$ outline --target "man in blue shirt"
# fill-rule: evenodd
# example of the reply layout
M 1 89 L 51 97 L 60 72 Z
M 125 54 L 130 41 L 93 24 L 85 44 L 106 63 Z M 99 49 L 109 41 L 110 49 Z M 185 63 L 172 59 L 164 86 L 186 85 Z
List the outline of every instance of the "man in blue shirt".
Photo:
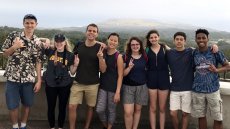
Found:
M 191 93 L 193 81 L 193 72 L 192 63 L 193 65 L 192 55 L 193 49 L 191 48 L 185 48 L 186 38 L 186 34 L 183 32 L 178 32 L 174 34 L 174 44 L 176 48 L 175 49 L 171 49 L 167 51 L 167 56 L 168 62 L 171 72 L 172 81 L 170 85 L 170 114 L 172 118 L 174 129 L 179 129 L 178 111 L 181 110 L 182 112 L 182 117 L 181 128 L 183 129 L 187 129 L 189 120 L 189 115 L 191 112 Z
M 192 116 L 193 116 L 199 119 L 199 129 L 207 129 L 207 122 L 206 117 L 207 109 L 210 109 L 210 114 L 213 119 L 214 119 L 214 123 L 213 128 L 216 129 L 222 129 L 223 127 L 222 122 L 223 118 L 222 109 L 222 101 L 220 96 L 219 87 L 220 86 L 219 81 L 218 74 L 219 72 L 223 72 L 227 70 L 230 70 L 230 65 L 226 58 L 224 56 L 222 52 L 218 52 L 214 54 L 211 52 L 211 48 L 207 46 L 209 39 L 208 37 L 209 33 L 206 29 L 199 29 L 196 31 L 196 35 L 195 39 L 198 46 L 198 50 L 197 48 L 193 53 L 194 60 L 195 74 L 192 90 Z M 219 68 L 216 66 L 219 64 L 223 65 Z

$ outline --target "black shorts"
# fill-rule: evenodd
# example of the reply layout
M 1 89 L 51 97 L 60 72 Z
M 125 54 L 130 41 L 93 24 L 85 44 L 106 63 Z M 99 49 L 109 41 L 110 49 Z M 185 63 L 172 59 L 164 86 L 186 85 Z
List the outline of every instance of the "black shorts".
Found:
M 167 71 L 148 71 L 147 74 L 147 87 L 150 89 L 168 90 L 170 86 L 169 72 Z

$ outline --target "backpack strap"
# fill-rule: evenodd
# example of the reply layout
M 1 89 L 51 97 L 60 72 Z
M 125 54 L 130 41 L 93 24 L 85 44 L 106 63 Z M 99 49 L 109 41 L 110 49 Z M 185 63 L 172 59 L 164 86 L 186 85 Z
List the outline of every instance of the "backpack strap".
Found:
M 148 57 L 146 52 L 143 52 L 143 53 L 144 58 L 147 64 L 148 61 Z
M 163 52 L 165 57 L 166 62 L 167 60 L 167 52 L 166 45 L 165 44 L 159 43 L 162 48 L 163 48 Z
M 145 51 L 148 56 L 148 53 L 150 48 L 148 47 L 146 47 Z

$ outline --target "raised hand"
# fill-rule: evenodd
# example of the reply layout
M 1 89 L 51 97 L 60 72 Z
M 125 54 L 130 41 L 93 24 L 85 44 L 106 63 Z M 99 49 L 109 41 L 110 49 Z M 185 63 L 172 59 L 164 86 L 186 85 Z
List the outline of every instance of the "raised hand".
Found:
M 46 49 L 50 47 L 51 45 L 50 40 L 47 38 L 40 38 L 40 40 L 42 44 L 42 46 Z
M 16 37 L 13 42 L 13 46 L 15 49 L 22 48 L 26 47 L 23 42 L 19 37 Z
M 80 61 L 78 55 L 79 54 L 75 55 L 74 62 L 74 66 L 77 67 L 78 66 Z
M 211 47 L 212 53 L 217 53 L 219 50 L 218 46 L 215 44 L 214 43 Z
M 129 62 L 128 68 L 132 69 L 134 65 L 133 60 L 135 59 L 131 58 Z
M 97 56 L 99 59 L 103 59 L 103 53 L 104 47 L 101 45 L 99 50 L 97 54 Z

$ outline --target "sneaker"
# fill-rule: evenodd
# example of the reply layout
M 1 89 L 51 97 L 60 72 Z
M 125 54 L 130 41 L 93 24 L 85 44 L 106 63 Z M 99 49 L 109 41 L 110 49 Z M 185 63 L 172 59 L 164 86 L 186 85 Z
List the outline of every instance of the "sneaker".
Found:
M 21 127 L 18 129 L 26 129 L 26 125 L 25 127 Z

